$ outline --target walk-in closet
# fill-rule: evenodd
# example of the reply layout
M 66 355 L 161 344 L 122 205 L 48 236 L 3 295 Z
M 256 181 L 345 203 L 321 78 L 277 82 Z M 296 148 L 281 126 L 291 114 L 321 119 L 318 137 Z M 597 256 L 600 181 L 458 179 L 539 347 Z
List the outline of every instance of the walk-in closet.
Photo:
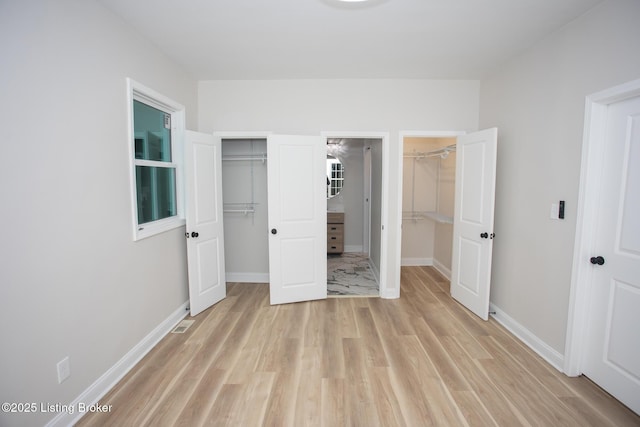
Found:
M 402 265 L 422 266 L 433 265 L 447 277 L 451 278 L 451 268 L 455 196 L 456 154 L 455 148 L 456 138 L 439 138 L 404 137 L 403 144 L 402 245 L 401 259 Z

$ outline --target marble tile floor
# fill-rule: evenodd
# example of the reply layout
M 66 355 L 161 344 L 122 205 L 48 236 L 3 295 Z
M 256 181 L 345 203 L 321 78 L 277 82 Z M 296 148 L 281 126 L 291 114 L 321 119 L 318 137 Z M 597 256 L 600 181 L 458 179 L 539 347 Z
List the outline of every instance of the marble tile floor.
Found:
M 329 254 L 327 261 L 328 272 L 327 277 L 327 290 L 328 296 L 379 296 L 379 287 L 370 266 L 367 254 L 359 253 L 345 253 L 341 254 Z

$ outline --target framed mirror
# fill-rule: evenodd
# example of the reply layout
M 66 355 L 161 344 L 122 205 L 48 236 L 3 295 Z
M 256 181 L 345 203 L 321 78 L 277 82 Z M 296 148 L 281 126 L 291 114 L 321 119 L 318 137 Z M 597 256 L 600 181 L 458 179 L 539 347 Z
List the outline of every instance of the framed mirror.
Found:
M 327 171 L 327 199 L 334 197 L 339 194 L 343 187 L 344 183 L 344 166 L 341 161 L 337 158 L 331 155 L 327 155 L 326 165 Z

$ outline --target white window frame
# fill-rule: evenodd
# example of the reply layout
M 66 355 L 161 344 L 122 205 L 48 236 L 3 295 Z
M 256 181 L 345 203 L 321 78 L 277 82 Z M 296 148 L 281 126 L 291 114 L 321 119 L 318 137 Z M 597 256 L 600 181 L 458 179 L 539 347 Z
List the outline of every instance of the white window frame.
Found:
M 130 175 L 133 239 L 136 241 L 162 233 L 185 225 L 183 162 L 183 142 L 185 126 L 185 107 L 165 96 L 127 77 L 128 126 L 129 142 Z M 138 224 L 138 213 L 136 175 L 136 166 L 152 166 L 169 167 L 175 169 L 176 208 L 177 214 L 170 217 L 142 224 Z M 165 112 L 171 116 L 171 163 L 136 159 L 135 156 L 134 100 L 138 101 Z

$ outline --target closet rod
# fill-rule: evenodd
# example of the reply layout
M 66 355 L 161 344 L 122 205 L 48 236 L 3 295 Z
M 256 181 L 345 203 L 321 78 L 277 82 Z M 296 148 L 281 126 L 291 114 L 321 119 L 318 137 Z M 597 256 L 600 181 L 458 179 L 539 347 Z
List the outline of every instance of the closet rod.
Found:
M 243 213 L 244 215 L 251 214 L 255 213 L 255 209 L 258 203 L 225 203 L 223 206 L 223 213 Z
M 251 214 L 255 213 L 255 209 L 253 208 L 250 208 L 246 209 L 225 209 L 224 208 L 223 213 L 241 213 L 245 215 L 249 214 L 250 212 Z
M 437 157 L 446 158 L 451 151 L 456 151 L 456 144 L 451 145 L 426 152 L 416 152 L 408 154 L 404 154 L 403 157 L 408 158 L 414 158 L 418 159 L 425 158 Z
M 227 155 L 222 157 L 223 162 L 224 161 L 261 161 L 263 164 L 267 159 L 267 154 L 265 153 L 260 153 L 262 154 L 248 155 Z

